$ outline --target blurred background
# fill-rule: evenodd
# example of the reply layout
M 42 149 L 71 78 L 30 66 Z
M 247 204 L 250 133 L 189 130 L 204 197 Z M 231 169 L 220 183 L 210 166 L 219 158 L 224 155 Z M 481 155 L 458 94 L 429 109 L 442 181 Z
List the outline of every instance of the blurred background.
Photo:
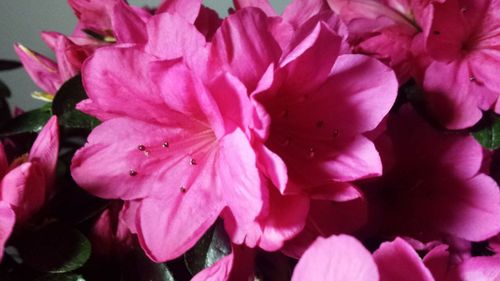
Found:
M 76 18 L 65 0 L 0 0 L 0 58 L 18 60 L 12 46 L 14 42 L 19 42 L 25 46 L 49 57 L 53 59 L 54 57 L 38 35 L 42 31 L 57 31 L 66 34 L 70 34 L 75 26 Z M 22 68 L 17 70 L 7 71 L 0 73 L 0 79 L 8 85 L 12 92 L 12 96 L 9 101 L 12 109 L 15 106 L 25 110 L 29 110 L 41 106 L 43 102 L 33 99 L 31 93 L 38 89 Z M 232 0 L 205 0 L 203 4 L 218 11 L 221 16 L 227 15 L 227 9 L 232 6 Z M 160 0 L 129 0 L 129 4 L 140 6 L 144 5 L 153 6 L 157 6 Z M 281 12 L 291 0 L 269 0 L 279 13 Z

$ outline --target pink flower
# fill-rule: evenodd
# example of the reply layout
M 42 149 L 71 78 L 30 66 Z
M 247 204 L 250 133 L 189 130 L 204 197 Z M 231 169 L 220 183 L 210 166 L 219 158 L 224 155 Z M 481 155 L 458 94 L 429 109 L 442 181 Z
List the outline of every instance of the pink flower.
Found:
M 48 122 L 39 134 L 32 147 L 28 155 L 21 156 L 8 165 L 7 158 L 3 147 L 0 143 L 0 223 L 0 259 L 3 252 L 4 245 L 14 227 L 14 224 L 21 224 L 25 222 L 42 207 L 51 191 L 54 178 L 58 152 L 59 141 L 57 121 L 57 117 L 53 116 Z
M 403 240 L 397 237 L 394 241 L 384 243 L 375 251 L 372 257 L 369 251 L 365 249 L 361 243 L 351 236 L 344 235 L 334 236 L 327 238 L 319 238 L 307 249 L 294 270 L 292 281 L 309 280 L 347 280 L 360 281 L 364 280 L 368 281 L 379 280 L 409 280 L 422 281 L 426 280 L 430 281 L 434 280 L 429 270 L 426 268 L 416 252 Z
M 362 184 L 368 203 L 369 224 L 368 233 L 383 237 L 408 236 L 425 242 L 435 240 L 460 238 L 470 241 L 482 241 L 500 232 L 500 192 L 495 181 L 481 171 L 483 156 L 483 148 L 468 134 L 447 134 L 433 128 L 422 120 L 407 104 L 401 108 L 399 113 L 389 117 L 387 132 L 377 140 L 377 147 L 381 153 L 384 166 L 384 173 L 382 177 Z
M 109 259 L 119 258 L 130 251 L 134 249 L 134 238 L 123 218 L 126 210 L 123 206 L 123 202 L 112 202 L 104 211 L 100 216 L 92 228 L 90 237 L 93 247 L 92 252 L 96 255 L 105 258 L 111 258 Z
M 436 4 L 435 12 L 430 35 L 427 44 L 428 52 L 434 60 L 425 73 L 424 87 L 430 108 L 441 124 L 450 129 L 460 129 L 472 126 L 482 117 L 482 110 L 494 109 L 496 113 L 500 113 L 500 108 L 497 101 L 500 91 L 500 83 L 498 79 L 500 63 L 500 50 L 499 46 L 500 38 L 500 17 L 497 12 L 500 6 L 500 2 L 491 0 L 465 1 L 449 0 L 442 4 Z
M 213 223 L 225 207 L 238 221 L 252 222 L 260 212 L 266 195 L 258 168 L 256 156 L 245 133 L 248 123 L 235 115 L 245 111 L 249 102 L 241 82 L 230 74 L 221 74 L 208 85 L 198 78 L 185 61 L 191 58 L 158 61 L 154 56 L 144 52 L 142 46 L 99 49 L 83 66 L 83 81 L 90 99 L 80 105 L 81 109 L 100 118 L 104 122 L 92 132 L 85 147 L 78 151 L 72 162 L 72 174 L 79 185 L 95 195 L 106 198 L 118 198 L 128 202 L 130 212 L 135 218 L 135 224 L 131 231 L 137 232 L 140 243 L 150 257 L 157 262 L 172 259 L 188 250 Z M 167 26 L 172 32 L 154 39 L 159 42 L 149 44 L 146 49 L 153 53 L 158 50 L 174 58 L 206 45 L 204 37 L 198 33 L 189 41 L 169 41 L 169 48 L 154 48 L 161 42 L 179 34 L 191 34 L 197 30 L 180 17 L 165 13 L 149 22 L 148 32 L 153 32 L 158 23 L 163 20 L 178 23 L 178 30 Z
M 424 256 L 424 263 L 437 281 L 453 281 L 457 280 L 470 281 L 480 280 L 489 281 L 495 281 L 500 279 L 500 256 L 480 256 L 467 258 L 462 260 L 458 259 L 451 253 L 447 245 L 442 245 L 433 249 Z
M 348 25 L 350 41 L 356 53 L 368 54 L 384 62 L 395 70 L 400 82 L 404 83 L 411 77 L 421 81 L 428 60 L 425 51 L 425 41 L 429 33 L 429 28 L 432 17 L 432 2 L 437 2 L 433 0 L 420 1 L 416 0 L 387 0 L 382 1 L 374 0 L 327 0 L 333 11 L 339 14 L 343 21 Z
M 337 200 L 354 189 L 347 181 L 378 175 L 381 171 L 380 159 L 374 145 L 364 137 L 363 133 L 376 127 L 392 105 L 396 94 L 397 82 L 392 71 L 374 59 L 356 55 L 338 56 L 342 39 L 332 31 L 326 23 L 312 19 L 295 31 L 285 47 L 268 28 L 268 23 L 263 12 L 254 8 L 244 8 L 226 19 L 214 37 L 210 47 L 207 72 L 211 75 L 229 71 L 244 83 L 261 123 L 270 125 L 270 130 L 260 130 L 256 125 L 251 133 L 254 148 L 258 153 L 262 170 L 282 194 L 303 197 L 292 199 L 306 201 L 310 198 Z M 236 244 L 255 235 L 256 231 L 254 227 L 247 229 L 238 222 L 226 219 L 227 229 Z M 279 232 L 274 231 L 275 235 L 290 238 L 303 228 L 304 220 L 298 220 L 288 225 L 288 231 L 283 224 Z M 267 244 L 265 250 L 275 250 L 282 246 L 283 238 Z M 294 218 L 305 218 L 308 206 L 301 202 L 302 210 L 300 215 L 294 209 Z M 266 214 L 262 213 L 259 225 L 264 228 Z M 281 204 L 271 200 L 270 205 Z M 273 216 L 271 209 L 267 214 Z M 261 240 L 259 246 L 266 243 Z

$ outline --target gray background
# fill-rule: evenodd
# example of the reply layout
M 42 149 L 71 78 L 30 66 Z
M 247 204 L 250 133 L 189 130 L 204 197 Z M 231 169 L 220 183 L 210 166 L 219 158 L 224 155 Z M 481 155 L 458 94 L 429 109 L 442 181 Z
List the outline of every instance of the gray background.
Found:
M 73 30 L 76 20 L 75 16 L 65 0 L 0 0 L 0 58 L 9 59 L 18 59 L 12 47 L 14 42 L 19 42 L 27 47 L 52 58 L 54 58 L 50 51 L 44 44 L 38 35 L 42 31 L 57 31 L 68 35 Z M 44 103 L 31 98 L 31 92 L 38 90 L 36 86 L 22 69 L 10 71 L 0 72 L 0 80 L 4 81 L 9 87 L 13 94 L 9 101 L 12 107 L 17 106 L 25 110 L 29 110 L 40 106 Z M 204 4 L 218 11 L 221 16 L 227 15 L 227 9 L 232 6 L 232 0 L 205 0 Z M 161 0 L 130 0 L 129 3 L 133 5 L 143 5 L 156 6 Z M 291 0 L 269 0 L 280 13 Z

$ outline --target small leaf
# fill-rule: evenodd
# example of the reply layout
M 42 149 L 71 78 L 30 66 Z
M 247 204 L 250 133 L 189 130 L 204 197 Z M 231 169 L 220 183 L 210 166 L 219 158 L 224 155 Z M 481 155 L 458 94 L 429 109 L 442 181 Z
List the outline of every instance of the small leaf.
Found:
M 124 269 L 122 273 L 121 281 L 175 281 L 174 277 L 166 265 L 162 263 L 155 263 L 146 257 L 141 250 L 137 250 L 130 253 L 126 260 L 124 262 Z
M 76 229 L 57 223 L 51 223 L 35 231 L 31 231 L 23 235 L 18 247 L 22 258 L 26 264 L 35 269 L 42 272 L 59 273 L 66 273 L 77 269 L 83 266 L 90 257 L 91 249 L 91 245 L 88 239 Z
M 218 221 L 208 230 L 192 249 L 189 250 L 184 256 L 186 265 L 189 271 L 193 276 L 204 269 L 209 267 L 225 256 L 231 253 L 231 248 L 229 240 L 226 234 L 222 223 Z
M 92 38 L 106 43 L 116 43 L 116 38 L 112 36 L 107 35 L 103 35 L 97 32 L 90 29 L 82 29 L 83 32 Z
M 0 71 L 6 70 L 10 70 L 15 69 L 21 67 L 22 67 L 22 65 L 21 63 L 17 61 L 7 60 L 0 60 Z
M 75 274 L 50 274 L 46 275 L 36 279 L 35 281 L 85 281 L 85 280 L 81 275 Z
M 9 97 L 11 96 L 11 92 L 7 85 L 3 82 L 0 79 L 0 97 Z
M 40 91 L 35 91 L 31 93 L 32 98 L 46 102 L 52 102 L 54 98 L 54 95 L 51 94 L 46 92 Z
M 493 150 L 497 150 L 500 146 L 500 116 L 492 116 L 492 119 L 488 121 L 486 126 L 477 131 L 473 132 L 473 134 L 477 141 L 484 147 Z
M 69 128 L 76 128 L 91 129 L 100 124 L 98 120 L 76 109 L 76 105 L 81 101 L 88 98 L 83 87 L 80 75 L 77 75 L 64 83 L 55 96 L 52 103 L 52 111 L 58 116 L 60 125 Z
M 20 115 L 6 123 L 0 130 L 0 137 L 4 137 L 9 136 L 25 133 L 39 132 L 47 122 L 52 115 L 50 105 L 47 105 L 40 108 L 23 113 L 25 114 Z

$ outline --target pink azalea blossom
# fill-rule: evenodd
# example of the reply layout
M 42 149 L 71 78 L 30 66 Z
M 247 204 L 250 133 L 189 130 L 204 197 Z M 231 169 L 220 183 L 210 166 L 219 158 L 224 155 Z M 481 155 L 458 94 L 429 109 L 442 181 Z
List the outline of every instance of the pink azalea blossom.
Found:
M 497 234 L 500 230 L 500 192 L 495 181 L 481 171 L 483 152 L 481 145 L 469 134 L 447 134 L 433 128 L 418 116 L 407 104 L 400 111 L 389 118 L 387 132 L 377 139 L 377 147 L 381 153 L 384 169 L 383 177 L 363 183 L 363 187 L 368 203 L 369 225 L 367 229 L 369 235 L 379 235 L 379 237 L 408 236 L 426 242 L 436 240 L 459 238 L 470 241 L 481 241 Z
M 422 261 L 412 247 L 403 240 L 398 238 L 391 242 L 384 243 L 371 255 L 358 240 L 353 237 L 345 235 L 334 236 L 327 238 L 319 238 L 307 249 L 294 270 L 292 281 L 309 280 L 351 280 L 355 281 L 370 280 L 403 280 L 430 281 L 434 280 L 429 270 L 424 265 Z
M 213 223 L 225 207 L 239 221 L 253 221 L 260 212 L 266 195 L 257 166 L 256 156 L 244 131 L 248 125 L 234 118 L 233 112 L 243 112 L 249 102 L 239 81 L 229 74 L 222 75 L 208 86 L 195 76 L 182 59 L 157 61 L 153 56 L 142 51 L 143 47 L 132 46 L 100 49 L 85 64 L 83 70 L 83 81 L 90 99 L 80 105 L 81 109 L 105 121 L 91 133 L 86 146 L 77 152 L 72 162 L 72 174 L 79 185 L 95 195 L 106 198 L 118 198 L 129 202 L 129 218 L 135 218 L 135 224 L 131 231 L 137 232 L 141 245 L 153 260 L 162 261 L 175 258 L 190 248 Z M 188 51 L 181 39 L 176 46 L 169 41 L 173 57 Z M 166 20 L 182 21 L 179 17 L 164 13 Z M 205 45 L 204 37 L 199 33 L 196 41 L 188 41 Z M 150 44 L 147 49 L 153 51 L 155 44 Z M 153 29 L 157 20 L 151 22 Z
M 442 4 L 436 4 L 435 12 L 430 35 L 427 44 L 428 51 L 433 60 L 425 74 L 424 87 L 430 108 L 434 114 L 443 125 L 451 129 L 460 129 L 472 126 L 482 118 L 482 111 L 491 109 L 500 114 L 498 99 L 500 91 L 500 83 L 498 79 L 500 63 L 500 17 L 498 13 L 500 2 L 493 0 L 463 1 L 449 0 Z
M 377 58 L 384 62 L 395 70 L 401 83 L 405 82 L 411 77 L 421 81 L 428 60 L 425 50 L 425 41 L 429 33 L 433 9 L 432 3 L 439 1 L 433 0 L 327 0 L 333 11 L 339 14 L 343 21 L 348 25 L 350 41 L 355 52 L 366 54 Z
M 39 134 L 28 154 L 16 159 L 9 166 L 3 146 L 0 144 L 0 225 L 0 259 L 3 253 L 3 247 L 11 232 L 15 224 L 20 224 L 24 223 L 43 206 L 51 191 L 55 173 L 58 151 L 59 141 L 57 121 L 57 117 L 53 116 L 48 122 Z
M 90 236 L 93 247 L 92 252 L 97 256 L 105 258 L 119 258 L 134 249 L 134 238 L 123 217 L 126 209 L 122 208 L 123 202 L 112 202 L 104 211 L 100 216 L 92 228 Z
M 495 281 L 500 279 L 500 256 L 483 256 L 471 257 L 464 259 L 457 259 L 450 251 L 447 245 L 441 245 L 431 250 L 424 258 L 424 263 L 431 272 L 436 281 L 474 281 L 478 280 L 487 281 Z

